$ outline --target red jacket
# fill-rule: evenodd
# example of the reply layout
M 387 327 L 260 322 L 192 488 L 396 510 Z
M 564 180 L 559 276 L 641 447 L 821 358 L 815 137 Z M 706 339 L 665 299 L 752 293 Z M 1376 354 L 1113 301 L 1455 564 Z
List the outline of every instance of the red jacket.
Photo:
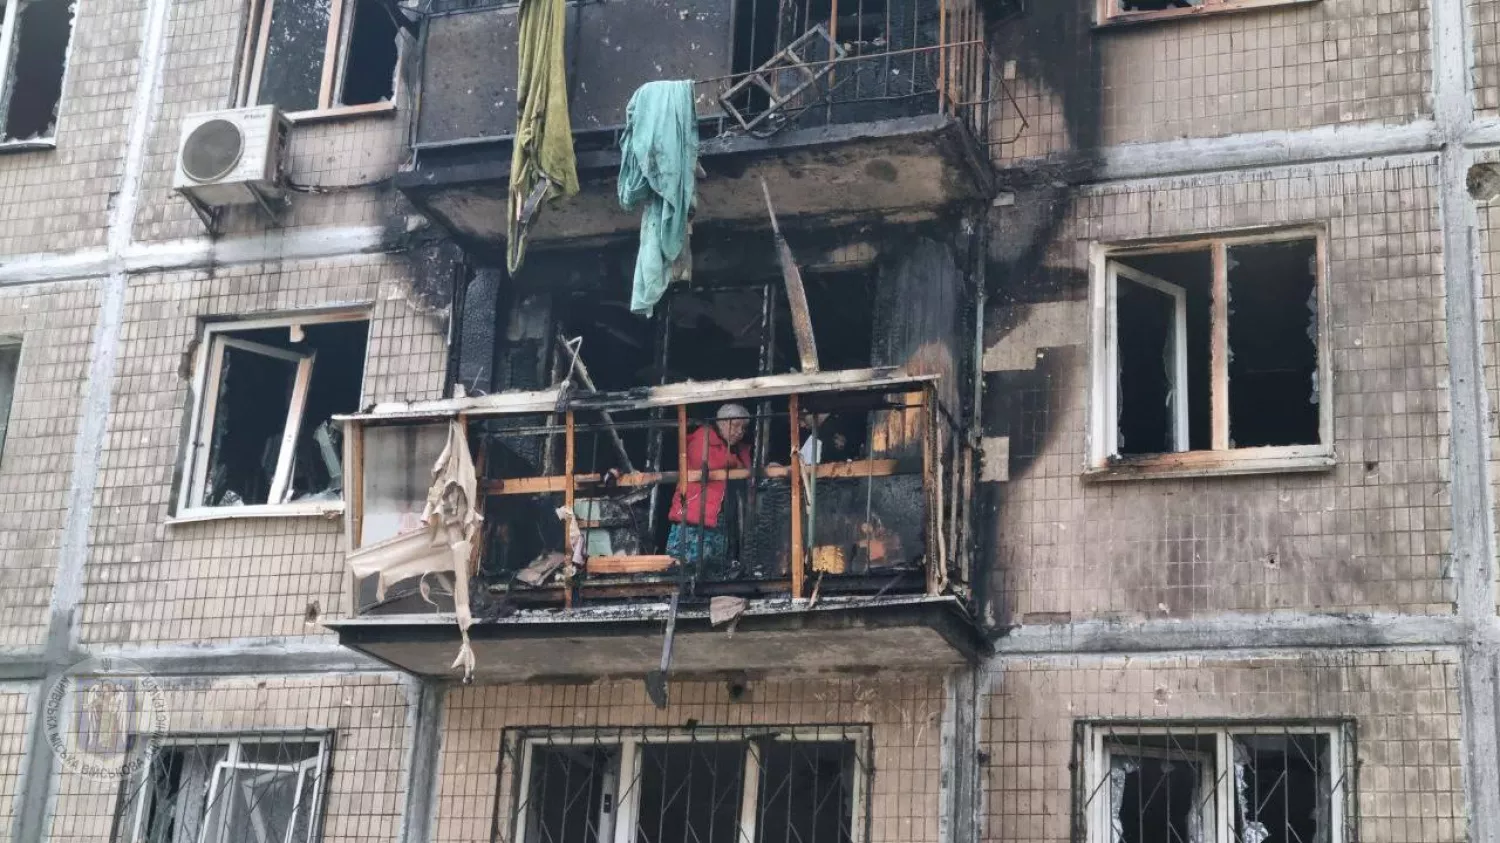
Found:
M 691 433 L 687 440 L 687 453 L 683 463 L 688 477 L 680 478 L 672 502 L 668 518 L 673 522 L 717 527 L 728 482 L 723 479 L 710 479 L 706 484 L 699 480 L 703 468 L 706 446 L 707 466 L 710 470 L 737 468 L 748 468 L 750 464 L 750 449 L 748 443 L 741 442 L 732 450 L 713 424 L 704 424 Z M 706 485 L 706 494 L 699 493 Z

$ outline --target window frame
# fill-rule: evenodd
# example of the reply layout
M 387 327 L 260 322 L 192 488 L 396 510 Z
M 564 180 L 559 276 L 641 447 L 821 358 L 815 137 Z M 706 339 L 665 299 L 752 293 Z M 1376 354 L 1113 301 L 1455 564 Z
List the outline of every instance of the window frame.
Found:
M 69 14 L 67 45 L 64 51 L 64 61 L 57 106 L 58 113 L 54 119 L 51 133 L 44 137 L 13 139 L 5 137 L 9 115 L 9 99 L 6 93 L 9 87 L 9 77 L 12 72 L 17 48 L 15 36 L 21 8 L 33 2 L 54 2 L 67 3 L 71 0 L 0 0 L 4 5 L 0 9 L 0 152 L 55 149 L 61 121 L 62 106 L 66 98 L 76 23 L 76 9 Z
M 298 780 L 310 770 L 317 778 L 312 794 L 313 801 L 309 811 L 309 836 L 306 843 L 321 842 L 330 780 L 334 733 L 326 730 L 288 732 L 281 731 L 236 732 L 220 734 L 206 733 L 187 733 L 168 736 L 147 751 L 157 754 L 179 747 L 204 746 L 226 746 L 226 756 L 208 771 L 208 778 L 205 782 L 205 822 L 214 802 L 221 778 L 220 771 L 224 767 L 275 766 L 290 767 L 294 765 L 272 765 L 238 760 L 246 744 L 299 743 L 318 743 L 316 756 L 295 764 L 300 768 Z M 151 788 L 143 786 L 130 800 L 117 805 L 117 813 L 129 812 L 130 826 L 120 843 L 144 843 L 146 830 L 143 825 L 149 812 L 147 803 L 152 793 Z M 154 758 L 143 767 L 146 777 L 152 776 L 154 764 Z M 293 806 L 301 804 L 300 786 Z M 207 825 L 200 828 L 200 836 L 207 833 Z
M 497 818 L 497 828 L 503 821 L 515 843 L 528 843 L 526 833 L 532 809 L 528 800 L 535 748 L 558 745 L 619 746 L 619 772 L 615 778 L 613 843 L 635 843 L 634 833 L 639 815 L 640 788 L 635 785 L 641 777 L 642 745 L 677 743 L 736 743 L 746 745 L 737 839 L 755 841 L 759 801 L 759 771 L 761 762 L 755 737 L 787 742 L 846 742 L 854 744 L 854 772 L 851 784 L 850 829 L 852 843 L 865 843 L 869 838 L 869 798 L 875 770 L 871 762 L 872 741 L 869 726 L 810 725 L 754 728 L 639 729 L 611 731 L 556 729 L 524 729 L 502 741 L 502 755 L 513 739 L 519 744 L 520 767 L 512 777 L 511 809 L 506 819 Z
M 1279 7 L 1309 5 L 1322 0 L 1202 0 L 1201 5 L 1183 8 L 1137 11 L 1119 11 L 1122 0 L 1095 0 L 1095 28 L 1107 28 L 1134 24 L 1190 18 Z
M 1112 756 L 1104 744 L 1120 730 L 1128 730 L 1128 736 L 1163 736 L 1191 731 L 1194 735 L 1214 735 L 1213 767 L 1208 776 L 1215 786 L 1212 832 L 1205 828 L 1205 843 L 1239 843 L 1234 827 L 1236 816 L 1235 782 L 1232 763 L 1234 737 L 1242 735 L 1314 735 L 1328 738 L 1328 756 L 1336 761 L 1329 771 L 1330 831 L 1327 843 L 1350 843 L 1346 811 L 1358 796 L 1348 792 L 1358 784 L 1347 760 L 1355 742 L 1353 721 L 1309 721 L 1287 722 L 1253 721 L 1183 721 L 1179 722 L 1083 721 L 1076 724 L 1075 742 L 1080 742 L 1084 756 L 1081 776 L 1074 781 L 1074 843 L 1114 843 L 1108 798 L 1088 801 L 1088 794 L 1106 786 Z M 1170 750 L 1146 748 L 1134 755 L 1181 755 Z
M 312 109 L 282 113 L 292 122 L 301 122 L 394 112 L 401 85 L 401 65 L 404 51 L 399 28 L 397 34 L 397 59 L 393 68 L 392 95 L 388 101 L 355 105 L 338 104 L 346 74 L 346 62 L 353 30 L 354 16 L 346 11 L 362 0 L 330 0 L 330 15 L 323 55 L 323 65 L 317 106 Z M 243 108 L 275 104 L 260 102 L 258 89 L 262 78 L 267 42 L 276 0 L 250 0 L 239 62 L 235 96 L 236 106 Z
M 208 506 L 201 501 L 209 464 L 208 442 L 200 441 L 212 429 L 217 406 L 219 377 L 225 348 L 230 346 L 299 362 L 293 395 L 283 427 L 281 450 L 272 492 L 289 482 L 290 458 L 288 446 L 296 442 L 316 354 L 303 354 L 225 335 L 267 328 L 280 328 L 344 322 L 370 322 L 370 312 L 363 308 L 312 312 L 255 319 L 205 322 L 195 352 L 195 369 L 185 438 L 177 466 L 179 481 L 175 513 L 170 516 L 169 523 L 225 519 L 294 516 L 326 516 L 342 513 L 346 505 L 347 488 L 339 500 L 256 504 L 240 506 Z M 368 358 L 361 372 L 368 366 Z
M 1224 232 L 1175 239 L 1092 245 L 1090 291 L 1090 393 L 1084 478 L 1102 480 L 1324 471 L 1335 465 L 1328 245 L 1328 230 L 1322 223 Z M 1118 258 L 1206 250 L 1212 255 L 1210 334 L 1211 445 L 1209 449 L 1138 455 L 1117 455 L 1118 435 L 1117 282 Z M 1315 240 L 1317 328 L 1318 444 L 1230 448 L 1228 381 L 1228 250 L 1237 246 Z M 1176 437 L 1180 445 L 1186 434 Z
M 4 469 L 4 457 L 12 426 L 17 394 L 19 390 L 25 343 L 20 336 L 0 334 L 0 357 L 10 353 L 15 354 L 15 360 L 10 393 L 5 399 L 5 403 L 0 406 L 0 469 Z

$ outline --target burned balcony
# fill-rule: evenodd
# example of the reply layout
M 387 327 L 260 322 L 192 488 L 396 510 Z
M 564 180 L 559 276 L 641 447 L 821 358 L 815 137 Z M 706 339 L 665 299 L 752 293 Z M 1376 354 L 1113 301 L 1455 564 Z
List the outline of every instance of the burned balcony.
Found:
M 642 83 L 664 79 L 695 80 L 701 144 L 696 217 L 699 223 L 764 224 L 765 208 L 759 183 L 764 178 L 786 218 L 856 219 L 900 213 L 913 218 L 929 217 L 944 206 L 989 195 L 991 175 L 988 154 L 991 90 L 990 64 L 975 0 L 624 0 L 568 4 L 567 54 L 570 109 L 582 189 L 578 196 L 540 215 L 531 230 L 533 240 L 603 238 L 636 230 L 639 216 L 619 209 L 614 185 L 620 162 L 618 143 L 628 100 Z M 510 153 L 516 121 L 517 6 L 501 2 L 443 8 L 424 17 L 411 166 L 397 177 L 397 185 L 426 214 L 469 244 L 494 246 L 504 240 Z
M 613 393 L 555 389 L 376 407 L 345 420 L 354 616 L 334 624 L 344 644 L 416 674 L 451 676 L 454 650 L 471 645 L 474 675 L 488 679 L 644 675 L 653 669 L 685 672 L 962 664 L 982 646 L 970 617 L 968 506 L 974 453 L 938 401 L 937 376 L 912 376 L 895 369 L 863 369 L 654 386 Z M 468 541 L 446 543 L 423 525 L 445 495 L 443 466 L 456 442 L 481 519 Z

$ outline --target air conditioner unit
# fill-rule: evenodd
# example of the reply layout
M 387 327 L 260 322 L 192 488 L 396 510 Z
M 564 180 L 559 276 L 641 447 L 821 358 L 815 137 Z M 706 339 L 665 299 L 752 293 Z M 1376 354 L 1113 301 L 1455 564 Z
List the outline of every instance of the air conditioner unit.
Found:
M 173 187 L 190 202 L 211 229 L 215 229 L 219 210 L 227 206 L 255 205 L 274 218 L 285 194 L 281 159 L 291 125 L 274 105 L 193 114 L 183 120 Z

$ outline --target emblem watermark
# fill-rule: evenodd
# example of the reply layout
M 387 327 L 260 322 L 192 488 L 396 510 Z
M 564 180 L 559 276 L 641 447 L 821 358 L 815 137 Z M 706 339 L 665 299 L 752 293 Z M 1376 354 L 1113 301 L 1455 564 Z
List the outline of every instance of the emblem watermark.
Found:
M 162 743 L 168 731 L 169 719 L 165 694 L 159 683 L 143 667 L 127 659 L 103 655 L 74 664 L 47 689 L 43 712 L 47 738 L 54 754 L 68 771 L 86 778 L 104 781 L 124 780 L 140 773 Z

